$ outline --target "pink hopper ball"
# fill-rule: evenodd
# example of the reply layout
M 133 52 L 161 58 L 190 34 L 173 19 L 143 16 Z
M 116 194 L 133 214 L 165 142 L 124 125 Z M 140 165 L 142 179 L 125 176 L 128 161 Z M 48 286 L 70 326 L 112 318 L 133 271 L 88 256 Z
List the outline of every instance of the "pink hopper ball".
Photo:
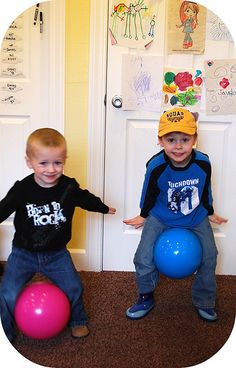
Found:
M 66 295 L 56 286 L 48 282 L 34 282 L 23 289 L 16 302 L 14 314 L 16 323 L 19 329 L 26 335 L 32 338 L 39 339 L 47 339 L 56 336 L 64 329 L 68 322 L 70 315 L 70 304 Z

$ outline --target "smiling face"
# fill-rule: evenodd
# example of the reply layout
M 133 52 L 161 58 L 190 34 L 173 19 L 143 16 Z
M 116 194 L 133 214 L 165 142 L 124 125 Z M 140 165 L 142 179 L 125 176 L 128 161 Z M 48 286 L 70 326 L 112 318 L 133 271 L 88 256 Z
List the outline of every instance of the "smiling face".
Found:
M 37 184 L 43 187 L 47 188 L 55 186 L 58 182 L 59 179 L 63 173 L 66 156 L 66 149 L 64 146 L 50 147 L 45 146 L 38 144 L 40 143 L 35 143 L 32 152 L 31 156 L 26 156 L 26 163 L 28 167 L 34 171 L 34 178 Z
M 191 158 L 192 149 L 194 145 L 196 142 L 196 135 L 190 135 L 183 133 L 178 132 L 174 132 L 165 135 L 161 137 L 159 137 L 159 144 L 163 147 L 166 154 L 169 158 L 173 165 L 177 167 L 183 167 L 187 165 Z
M 195 17 L 197 13 L 196 12 L 193 8 L 188 7 L 184 12 L 184 14 L 185 14 L 187 18 L 191 18 Z

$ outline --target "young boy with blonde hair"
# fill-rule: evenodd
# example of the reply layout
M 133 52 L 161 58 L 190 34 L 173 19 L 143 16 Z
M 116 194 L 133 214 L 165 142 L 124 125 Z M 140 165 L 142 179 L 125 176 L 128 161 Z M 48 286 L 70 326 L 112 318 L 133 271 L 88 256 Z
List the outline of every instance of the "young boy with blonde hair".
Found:
M 81 189 L 76 180 L 63 174 L 67 153 L 66 141 L 63 135 L 53 128 L 42 128 L 35 131 L 28 137 L 26 149 L 26 164 L 34 172 L 21 180 L 16 182 L 4 198 L 0 202 L 0 223 L 7 219 L 11 214 L 15 212 L 14 220 L 15 232 L 12 244 L 12 250 L 7 262 L 0 290 L 1 312 L 2 325 L 8 339 L 12 341 L 14 337 L 14 308 L 18 294 L 29 280 L 38 272 L 43 274 L 62 290 L 67 296 L 71 305 L 71 315 L 69 323 L 73 337 L 78 338 L 87 336 L 90 332 L 87 326 L 88 320 L 84 307 L 82 295 L 83 289 L 79 274 L 76 270 L 66 246 L 70 240 L 73 214 L 76 207 L 80 207 L 86 210 L 96 212 L 114 214 L 117 210 L 104 204 L 100 199 L 85 189 Z
M 211 188 L 211 166 L 208 156 L 193 148 L 197 138 L 197 130 L 196 115 L 183 108 L 174 108 L 163 113 L 160 118 L 158 135 L 159 143 L 164 149 L 148 161 L 142 192 L 140 205 L 141 209 L 140 215 L 124 221 L 125 224 L 138 228 L 144 225 L 140 242 L 134 257 L 134 262 L 136 270 L 136 278 L 139 294 L 138 301 L 126 311 L 127 318 L 136 319 L 142 318 L 148 314 L 154 306 L 154 300 L 153 293 L 159 279 L 159 272 L 154 263 L 153 249 L 157 239 L 164 230 L 177 227 L 189 229 L 195 233 L 201 242 L 203 253 L 202 262 L 195 275 L 192 286 L 192 302 L 199 316 L 206 321 L 214 321 L 218 318 L 215 309 L 216 287 L 215 272 L 217 256 L 217 250 L 212 229 L 210 225 L 209 220 L 220 225 L 228 221 L 214 212 Z

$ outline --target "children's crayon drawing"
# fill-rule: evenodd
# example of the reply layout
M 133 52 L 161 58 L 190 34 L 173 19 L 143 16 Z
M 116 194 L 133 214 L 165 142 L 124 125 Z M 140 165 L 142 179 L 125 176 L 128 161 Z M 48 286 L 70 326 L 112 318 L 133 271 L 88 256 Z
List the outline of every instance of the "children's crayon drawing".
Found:
M 158 5 L 158 0 L 136 0 L 132 2 L 128 1 L 121 2 L 117 1 L 113 1 L 112 8 L 110 14 L 110 22 L 109 27 L 111 42 L 114 45 L 127 46 L 127 47 L 143 49 L 149 45 L 153 41 L 156 36 L 157 11 Z
M 207 17 L 206 34 L 206 38 L 209 39 L 216 41 L 224 41 L 233 42 L 233 39 L 229 30 L 223 21 L 215 14 L 208 9 L 207 12 Z
M 123 110 L 131 110 L 154 111 L 160 111 L 162 94 L 161 90 L 162 84 L 161 76 L 163 73 L 163 56 L 145 56 L 124 54 L 122 60 L 122 82 Z
M 205 61 L 205 72 L 206 94 L 206 110 L 207 114 L 212 115 L 217 115 L 236 114 L 236 59 L 217 59 Z
M 185 53 L 200 54 L 204 52 L 205 46 L 205 39 L 206 17 L 206 8 L 193 1 L 169 0 L 168 3 L 168 53 Z
M 163 110 L 167 110 L 176 107 L 185 107 L 189 110 L 193 112 L 199 111 L 200 107 L 201 98 L 202 90 L 202 70 L 186 70 L 174 69 L 166 68 L 164 72 L 163 95 L 163 99 L 162 104 Z

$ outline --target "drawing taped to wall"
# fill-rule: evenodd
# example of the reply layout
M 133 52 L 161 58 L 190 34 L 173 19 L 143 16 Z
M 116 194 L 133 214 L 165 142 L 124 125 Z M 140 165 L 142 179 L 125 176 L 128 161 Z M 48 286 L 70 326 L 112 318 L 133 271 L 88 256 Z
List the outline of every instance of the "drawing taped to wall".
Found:
M 185 107 L 191 111 L 195 112 L 200 110 L 201 97 L 202 91 L 202 72 L 200 69 L 196 70 L 188 69 L 190 70 L 185 70 L 170 68 L 165 68 L 164 74 L 163 91 L 163 97 L 162 104 L 163 110 L 167 110 L 176 107 Z
M 123 110 L 131 110 L 154 111 L 160 111 L 162 94 L 161 91 L 162 83 L 161 76 L 163 72 L 163 56 L 147 56 L 124 54 L 122 58 L 122 82 Z
M 212 115 L 217 115 L 236 114 L 236 59 L 216 59 L 214 60 L 209 60 L 204 62 L 205 68 L 206 97 L 206 110 L 207 114 Z
M 197 26 L 198 26 L 198 19 L 199 7 L 197 3 L 193 3 L 188 1 L 185 1 L 181 4 L 180 9 L 180 18 L 181 24 L 175 26 L 178 28 L 183 28 L 184 37 L 183 44 L 183 49 L 185 49 L 193 47 L 193 43 L 192 34 Z
M 206 34 L 206 38 L 211 40 L 218 41 L 224 41 L 233 42 L 233 39 L 229 30 L 223 21 L 215 14 L 208 9 L 207 12 L 207 17 Z
M 157 9 L 158 5 L 158 1 L 154 0 L 137 0 L 132 3 L 128 1 L 123 2 L 113 1 L 112 5 L 112 9 L 110 13 L 110 23 L 109 28 L 112 45 L 128 46 L 127 47 L 143 49 L 151 44 L 156 36 Z
M 178 0 L 174 1 L 170 0 L 168 2 L 168 53 L 184 53 L 203 54 L 205 47 L 205 39 L 206 17 L 206 8 L 195 2 Z

